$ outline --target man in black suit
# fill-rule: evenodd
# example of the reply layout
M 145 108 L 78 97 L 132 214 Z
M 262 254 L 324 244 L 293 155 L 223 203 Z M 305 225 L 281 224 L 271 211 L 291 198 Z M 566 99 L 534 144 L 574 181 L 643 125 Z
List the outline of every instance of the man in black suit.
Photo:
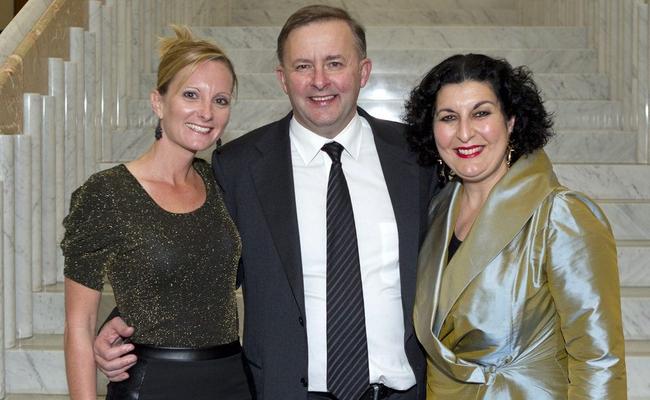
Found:
M 329 174 L 334 162 L 322 148 L 333 140 L 343 146 L 340 163 L 348 186 L 356 236 L 363 314 L 367 347 L 362 373 L 365 383 L 361 399 L 424 399 L 425 361 L 413 331 L 412 320 L 418 246 L 425 226 L 425 210 L 431 194 L 433 180 L 431 172 L 420 168 L 405 144 L 402 124 L 376 119 L 357 106 L 359 91 L 368 81 L 372 65 L 366 54 L 365 34 L 362 27 L 343 10 L 326 6 L 307 6 L 289 17 L 278 38 L 278 78 L 292 105 L 292 112 L 282 119 L 248 133 L 213 153 L 213 169 L 224 191 L 225 200 L 242 237 L 241 279 L 245 304 L 243 345 L 258 399 L 276 400 L 295 399 L 324 399 L 355 400 L 358 396 L 336 394 L 328 377 L 328 326 L 329 320 L 327 300 L 328 228 L 326 210 Z M 118 348 L 109 349 L 104 329 L 95 345 L 99 366 L 113 376 L 124 377 L 122 364 L 113 359 L 120 353 Z M 122 329 L 110 321 L 108 329 Z M 344 315 L 343 324 L 355 319 Z

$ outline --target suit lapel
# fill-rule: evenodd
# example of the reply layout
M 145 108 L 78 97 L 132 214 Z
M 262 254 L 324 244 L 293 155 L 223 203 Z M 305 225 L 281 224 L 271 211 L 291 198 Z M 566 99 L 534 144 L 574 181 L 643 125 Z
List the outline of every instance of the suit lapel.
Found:
M 517 161 L 492 190 L 475 221 L 470 232 L 444 271 L 442 277 L 438 306 L 434 324 L 439 330 L 454 304 L 467 287 L 513 239 L 526 223 L 544 198 L 549 194 L 558 183 L 552 171 L 550 162 L 543 151 L 538 151 Z M 455 224 L 453 219 L 447 221 L 446 236 L 451 236 Z M 452 212 L 459 207 L 460 196 L 455 196 L 450 205 Z
M 261 155 L 260 159 L 251 165 L 250 168 L 258 198 L 277 252 L 280 258 L 297 304 L 301 311 L 304 312 L 304 290 L 300 250 L 300 242 L 297 219 L 289 134 L 289 125 L 291 113 L 279 122 L 277 131 L 266 134 L 256 145 Z

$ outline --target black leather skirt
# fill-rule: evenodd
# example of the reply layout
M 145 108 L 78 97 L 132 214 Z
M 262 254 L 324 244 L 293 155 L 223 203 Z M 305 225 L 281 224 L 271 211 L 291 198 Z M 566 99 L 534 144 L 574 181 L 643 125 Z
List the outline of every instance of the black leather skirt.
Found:
M 137 363 L 128 371 L 130 378 L 121 382 L 112 382 L 108 384 L 106 400 L 169 400 L 173 399 L 218 400 L 248 400 L 252 398 L 239 342 L 234 342 L 229 344 L 205 349 L 180 349 L 153 347 L 136 344 L 134 352 L 138 357 Z

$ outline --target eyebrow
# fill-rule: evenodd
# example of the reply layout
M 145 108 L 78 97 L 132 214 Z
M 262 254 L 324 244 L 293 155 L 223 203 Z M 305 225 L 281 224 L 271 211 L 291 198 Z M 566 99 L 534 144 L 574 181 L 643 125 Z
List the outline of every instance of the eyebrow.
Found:
M 474 110 L 485 104 L 490 104 L 494 106 L 497 104 L 492 101 L 488 100 L 484 100 L 477 103 L 472 107 L 472 110 Z M 447 108 L 443 108 L 443 109 L 436 110 L 435 114 L 433 115 L 437 115 L 440 113 L 444 111 L 452 113 L 457 113 L 455 110 Z
M 338 54 L 334 55 L 330 55 L 325 57 L 325 61 L 339 60 L 342 59 L 344 60 L 346 58 L 342 55 Z M 299 58 L 297 59 L 292 61 L 292 64 L 301 63 L 313 63 L 313 60 L 310 58 Z

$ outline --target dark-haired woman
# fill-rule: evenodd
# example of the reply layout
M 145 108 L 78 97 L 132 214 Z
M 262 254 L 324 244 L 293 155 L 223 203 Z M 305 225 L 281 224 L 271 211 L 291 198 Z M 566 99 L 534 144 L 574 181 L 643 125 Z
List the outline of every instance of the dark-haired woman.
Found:
M 417 334 L 428 355 L 428 399 L 554 400 L 561 399 L 626 399 L 626 377 L 615 242 L 605 215 L 590 198 L 560 185 L 542 148 L 551 134 L 552 123 L 528 70 L 480 54 L 455 55 L 433 68 L 413 91 L 406 107 L 409 141 L 423 165 L 436 165 L 447 183 L 430 207 L 430 229 L 420 252 L 414 320 Z

